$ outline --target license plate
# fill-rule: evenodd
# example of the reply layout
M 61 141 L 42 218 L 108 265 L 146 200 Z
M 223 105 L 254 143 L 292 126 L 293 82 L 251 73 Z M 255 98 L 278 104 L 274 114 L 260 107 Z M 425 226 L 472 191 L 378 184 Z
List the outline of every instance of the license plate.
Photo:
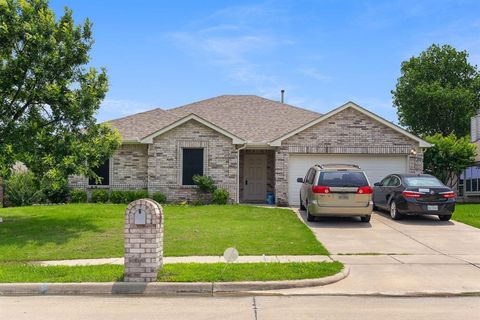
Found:
M 427 205 L 427 210 L 430 211 L 438 211 L 438 205 Z
M 339 195 L 338 198 L 341 199 L 347 199 L 350 197 L 347 195 Z

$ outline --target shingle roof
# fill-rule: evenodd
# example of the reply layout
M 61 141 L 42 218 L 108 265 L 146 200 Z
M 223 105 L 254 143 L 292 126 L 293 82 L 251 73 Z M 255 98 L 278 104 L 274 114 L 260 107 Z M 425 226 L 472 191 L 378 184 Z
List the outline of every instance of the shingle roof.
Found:
M 284 135 L 301 126 L 321 116 L 321 114 L 286 104 L 252 95 L 223 95 L 167 110 L 156 109 L 109 121 L 111 125 L 119 130 L 124 141 L 137 141 L 157 131 L 190 114 L 194 114 L 235 135 L 249 142 L 264 143 Z
M 175 114 L 166 111 L 159 108 L 140 113 L 113 120 L 107 121 L 111 126 L 119 130 L 122 136 L 122 141 L 136 141 L 166 126 L 179 119 Z
M 181 117 L 193 113 L 238 136 L 250 142 L 268 142 L 293 130 L 321 116 L 321 114 L 279 102 L 252 95 L 225 95 L 217 97 L 211 98 L 169 110 L 167 111 Z

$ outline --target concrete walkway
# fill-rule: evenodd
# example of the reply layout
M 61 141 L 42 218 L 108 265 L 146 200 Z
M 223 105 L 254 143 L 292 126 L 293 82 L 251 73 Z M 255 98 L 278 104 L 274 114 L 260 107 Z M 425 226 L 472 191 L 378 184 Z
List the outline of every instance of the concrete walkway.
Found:
M 330 262 L 334 261 L 330 257 L 322 255 L 300 255 L 298 256 L 240 256 L 235 263 L 274 263 L 276 262 L 280 263 L 297 262 Z M 40 261 L 41 262 L 35 262 L 43 266 L 54 266 L 58 265 L 69 266 L 94 265 L 109 264 L 124 265 L 124 258 L 104 258 L 102 259 L 88 259 L 66 260 Z M 184 257 L 164 257 L 163 261 L 165 264 L 184 263 L 214 263 L 225 262 L 224 256 L 188 256 Z
M 306 222 L 305 213 L 296 211 L 300 217 L 332 254 L 332 259 L 341 261 L 350 267 L 350 275 L 346 279 L 328 286 L 276 291 L 273 293 L 290 294 L 377 294 L 396 295 L 437 294 L 474 292 L 480 293 L 480 229 L 475 228 L 455 221 L 441 222 L 435 217 L 415 217 L 397 221 L 391 220 L 385 213 L 374 213 L 370 223 L 362 223 L 353 218 L 339 218 L 323 219 L 317 222 Z

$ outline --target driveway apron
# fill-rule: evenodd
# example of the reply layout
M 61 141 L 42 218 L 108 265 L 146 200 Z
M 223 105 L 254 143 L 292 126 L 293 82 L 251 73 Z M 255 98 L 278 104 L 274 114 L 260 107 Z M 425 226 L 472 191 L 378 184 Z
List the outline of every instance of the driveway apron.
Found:
M 374 212 L 370 223 L 363 223 L 355 218 L 324 218 L 314 222 L 306 222 L 305 212 L 295 209 L 300 219 L 310 228 L 317 238 L 330 251 L 332 259 L 341 261 L 350 267 L 350 276 L 338 283 L 323 287 L 283 290 L 276 293 L 295 294 L 373 294 L 402 295 L 480 293 L 480 229 L 475 228 L 455 221 L 442 222 L 435 217 L 410 217 L 403 220 L 394 221 L 385 213 Z

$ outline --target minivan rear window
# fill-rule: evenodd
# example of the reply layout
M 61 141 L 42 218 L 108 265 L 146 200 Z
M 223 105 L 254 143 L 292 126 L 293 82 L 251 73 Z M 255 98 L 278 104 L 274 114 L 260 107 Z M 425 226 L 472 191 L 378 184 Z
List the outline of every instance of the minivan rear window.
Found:
M 355 171 L 334 171 L 328 172 L 322 172 L 320 173 L 317 185 L 323 186 L 334 187 L 360 187 L 369 185 L 365 175 L 363 172 Z
M 415 187 L 444 187 L 444 184 L 436 178 L 434 177 L 406 177 L 404 178 L 406 186 Z

